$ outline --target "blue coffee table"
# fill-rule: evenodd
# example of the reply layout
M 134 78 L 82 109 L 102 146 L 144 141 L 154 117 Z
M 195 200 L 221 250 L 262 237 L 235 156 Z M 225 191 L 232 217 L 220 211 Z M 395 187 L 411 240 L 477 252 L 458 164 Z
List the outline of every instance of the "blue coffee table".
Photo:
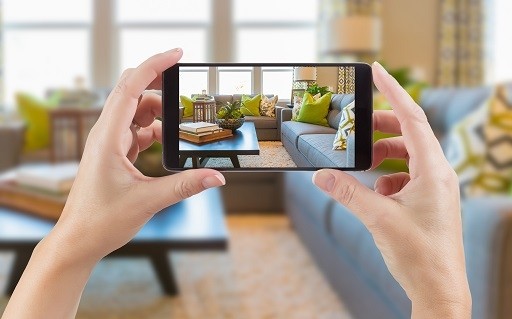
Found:
M 225 223 L 225 213 L 220 190 L 216 189 L 211 189 L 167 208 L 155 215 L 128 244 L 110 254 L 108 257 L 122 256 L 129 257 L 146 257 L 150 259 L 163 290 L 168 295 L 174 295 L 178 294 L 178 289 L 168 254 L 174 251 L 207 250 L 227 250 L 228 233 Z M 6 293 L 11 295 L 28 263 L 33 250 L 39 241 L 48 234 L 54 225 L 54 222 L 42 219 L 7 208 L 0 207 L 0 250 L 15 252 L 14 264 L 9 278 Z

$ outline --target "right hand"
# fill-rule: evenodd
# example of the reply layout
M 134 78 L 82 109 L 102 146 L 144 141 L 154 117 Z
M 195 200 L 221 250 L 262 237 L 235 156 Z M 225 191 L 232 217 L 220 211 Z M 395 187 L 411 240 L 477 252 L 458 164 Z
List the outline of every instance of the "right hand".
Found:
M 397 82 L 384 69 L 380 64 L 374 62 L 373 69 L 374 81 L 377 87 L 393 106 L 393 111 L 378 111 L 374 113 L 374 129 L 384 132 L 404 135 L 377 141 L 374 146 L 374 167 L 378 166 L 385 158 L 402 158 L 408 160 L 410 173 L 398 173 L 382 176 L 375 182 L 375 191 L 369 189 L 351 176 L 338 170 L 320 170 L 313 177 L 314 183 L 332 197 L 352 211 L 365 225 L 371 233 L 391 273 L 404 289 L 413 304 L 413 317 L 448 318 L 469 318 L 471 311 L 471 300 L 465 267 L 458 179 L 455 173 L 448 163 L 423 111 Z

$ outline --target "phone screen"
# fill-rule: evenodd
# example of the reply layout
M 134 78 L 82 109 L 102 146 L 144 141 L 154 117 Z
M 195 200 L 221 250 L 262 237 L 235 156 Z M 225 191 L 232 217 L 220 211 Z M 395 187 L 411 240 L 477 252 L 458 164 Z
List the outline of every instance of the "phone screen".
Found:
M 255 64 L 179 64 L 164 72 L 164 163 L 167 169 L 177 170 L 204 167 L 226 170 L 247 170 L 256 169 L 299 170 L 325 168 L 335 168 L 347 170 L 367 169 L 371 164 L 371 73 L 366 64 L 317 64 L 313 65 Z

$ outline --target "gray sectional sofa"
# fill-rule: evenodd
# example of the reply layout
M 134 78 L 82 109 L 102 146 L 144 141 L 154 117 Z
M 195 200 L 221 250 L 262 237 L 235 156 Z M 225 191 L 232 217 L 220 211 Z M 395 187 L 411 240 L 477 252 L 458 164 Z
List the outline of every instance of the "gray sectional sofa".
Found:
M 280 128 L 278 123 L 282 122 L 280 118 L 282 106 L 276 105 L 276 117 L 258 116 L 246 116 L 245 121 L 253 122 L 255 126 L 257 136 L 259 141 L 276 141 L 280 140 Z M 234 95 L 213 95 L 216 103 L 217 112 L 221 106 L 228 102 L 238 101 L 241 100 L 242 94 L 236 94 Z M 183 107 L 180 107 L 180 122 L 192 121 L 192 117 L 183 117 Z M 251 97 L 255 97 L 254 93 L 253 95 L 248 95 Z M 273 97 L 273 95 L 267 95 L 267 97 Z
M 348 209 L 329 198 L 311 184 L 312 173 L 289 172 L 285 174 L 285 209 L 296 231 L 331 285 L 355 318 L 404 319 L 411 317 L 411 304 L 405 293 L 389 272 L 370 234 L 364 226 Z M 512 318 L 512 235 L 512 197 L 508 196 L 497 197 L 466 198 L 462 200 L 462 210 L 464 241 L 468 276 L 473 299 L 473 319 L 495 319 Z M 431 89 L 423 92 L 420 104 L 424 109 L 436 134 L 442 142 L 450 127 L 479 106 L 490 94 L 491 88 L 477 88 L 475 89 Z M 350 173 L 372 189 L 374 181 L 385 172 L 372 171 Z
M 288 108 L 281 110 L 281 140 L 283 145 L 298 167 L 353 167 L 355 158 L 354 145 L 354 136 L 350 137 L 347 144 L 347 150 L 342 151 L 338 150 L 332 150 L 333 143 L 339 124 L 341 117 L 341 110 L 355 99 L 353 94 L 334 94 L 331 100 L 328 116 L 329 127 L 292 121 L 292 109 Z

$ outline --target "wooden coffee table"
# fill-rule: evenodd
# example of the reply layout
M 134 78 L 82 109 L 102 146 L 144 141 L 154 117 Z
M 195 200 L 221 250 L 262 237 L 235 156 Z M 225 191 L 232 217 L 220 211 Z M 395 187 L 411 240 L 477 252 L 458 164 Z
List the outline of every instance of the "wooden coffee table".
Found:
M 197 144 L 183 140 L 179 140 L 180 167 L 184 167 L 187 159 L 192 157 L 192 162 L 193 168 L 204 167 L 210 158 L 230 158 L 234 168 L 240 168 L 240 165 L 238 155 L 259 155 L 260 151 L 254 123 L 250 122 L 245 122 L 242 127 L 234 132 L 233 137 L 205 144 Z
M 179 292 L 169 258 L 168 253 L 175 251 L 204 250 L 226 250 L 228 234 L 225 222 L 223 205 L 220 190 L 216 189 L 210 189 L 163 210 L 154 216 L 129 243 L 108 256 L 118 256 L 133 257 L 142 256 L 150 259 L 164 292 L 169 295 L 175 295 Z M 29 261 L 33 250 L 39 241 L 48 234 L 54 225 L 52 221 L 42 219 L 5 208 L 0 208 L 0 250 L 7 251 L 14 251 L 16 255 L 6 290 L 7 294 L 11 295 Z

